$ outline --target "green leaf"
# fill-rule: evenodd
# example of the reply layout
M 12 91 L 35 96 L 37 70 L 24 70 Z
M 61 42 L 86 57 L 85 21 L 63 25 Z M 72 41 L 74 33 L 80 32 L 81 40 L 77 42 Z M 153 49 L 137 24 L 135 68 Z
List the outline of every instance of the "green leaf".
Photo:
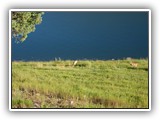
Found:
M 14 38 L 19 41 L 23 41 L 26 40 L 27 37 L 29 33 L 34 32 L 36 28 L 36 25 L 40 24 L 42 21 L 42 14 L 43 16 L 44 12 L 12 12 L 12 38 Z

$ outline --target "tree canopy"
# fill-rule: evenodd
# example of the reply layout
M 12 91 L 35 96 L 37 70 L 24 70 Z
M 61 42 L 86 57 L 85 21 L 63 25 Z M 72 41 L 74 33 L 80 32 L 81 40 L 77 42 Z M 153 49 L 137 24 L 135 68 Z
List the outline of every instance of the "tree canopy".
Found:
M 42 14 L 43 16 L 44 12 L 20 12 L 14 11 L 16 12 L 12 12 L 12 17 L 11 15 L 12 19 L 12 27 L 11 31 L 12 33 L 12 37 L 19 41 L 23 41 L 26 40 L 28 34 L 35 31 L 36 28 L 34 27 L 42 22 Z

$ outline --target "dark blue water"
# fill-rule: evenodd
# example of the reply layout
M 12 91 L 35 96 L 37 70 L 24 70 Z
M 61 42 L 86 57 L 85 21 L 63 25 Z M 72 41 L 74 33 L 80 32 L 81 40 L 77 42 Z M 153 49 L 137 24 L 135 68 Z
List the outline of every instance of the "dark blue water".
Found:
M 36 31 L 29 34 L 25 42 L 17 44 L 13 39 L 12 42 L 12 60 L 22 60 L 26 61 L 35 60 L 39 60 L 43 61 L 53 60 L 59 57 L 64 60 L 69 59 L 99 59 L 103 60 L 112 59 L 120 59 L 128 57 L 137 58 L 148 58 L 148 12 L 46 12 L 43 16 L 43 22 L 39 25 L 36 26 Z

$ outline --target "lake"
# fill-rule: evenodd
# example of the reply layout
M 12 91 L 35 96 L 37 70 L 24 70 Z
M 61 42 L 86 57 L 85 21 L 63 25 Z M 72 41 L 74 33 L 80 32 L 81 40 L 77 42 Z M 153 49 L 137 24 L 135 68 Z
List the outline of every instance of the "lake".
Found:
M 55 58 L 65 60 L 87 59 L 96 60 L 122 59 L 127 57 L 138 58 L 148 58 L 148 37 L 149 33 L 148 24 L 148 12 L 46 12 L 43 16 L 43 20 L 41 24 L 36 26 L 35 32 L 30 33 L 25 41 L 21 43 L 16 43 L 14 39 L 12 39 L 12 52 L 11 50 L 12 57 L 12 61 L 18 60 L 29 61 L 44 61 L 55 60 Z

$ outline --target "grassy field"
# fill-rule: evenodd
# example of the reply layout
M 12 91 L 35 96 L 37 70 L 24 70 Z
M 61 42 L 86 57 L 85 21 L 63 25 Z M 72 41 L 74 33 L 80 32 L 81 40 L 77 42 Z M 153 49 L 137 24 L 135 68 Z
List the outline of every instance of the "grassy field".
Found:
M 76 66 L 72 66 L 73 61 L 65 60 L 67 61 L 60 61 L 38 62 L 12 62 L 12 108 L 148 108 L 148 59 L 135 59 L 133 60 L 125 60 L 99 61 L 101 60 L 91 61 L 83 60 L 78 62 Z M 138 62 L 138 67 L 134 67 L 129 64 L 131 61 Z

